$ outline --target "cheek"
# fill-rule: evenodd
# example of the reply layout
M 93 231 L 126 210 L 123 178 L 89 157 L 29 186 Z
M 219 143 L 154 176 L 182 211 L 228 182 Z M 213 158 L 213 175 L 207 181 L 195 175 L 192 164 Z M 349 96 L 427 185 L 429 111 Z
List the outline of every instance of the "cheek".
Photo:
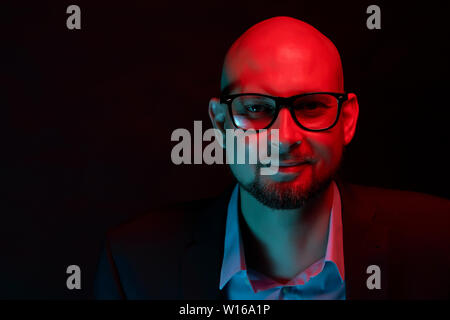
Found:
M 255 149 L 256 145 L 250 145 L 248 140 L 246 139 L 244 144 L 245 146 L 245 164 L 238 164 L 238 148 L 240 148 L 238 145 L 238 141 L 234 139 L 234 150 L 232 151 L 228 148 L 225 149 L 226 159 L 228 165 L 233 174 L 238 181 L 243 184 L 248 184 L 253 183 L 256 177 L 257 169 L 256 164 L 249 164 L 249 153 L 257 154 L 257 148 Z M 235 130 L 228 113 L 227 116 L 224 127 L 226 129 L 230 129 Z
M 254 182 L 254 181 L 256 177 L 256 169 L 254 165 L 246 164 L 229 164 L 230 169 L 235 177 L 237 181 L 238 181 L 242 184 L 247 185 Z
M 314 151 L 314 155 L 318 161 L 315 168 L 321 172 L 329 171 L 335 168 L 339 163 L 342 155 L 343 147 L 342 137 L 339 130 L 334 131 L 336 132 L 322 133 L 316 135 L 318 136 L 311 137 L 308 141 Z

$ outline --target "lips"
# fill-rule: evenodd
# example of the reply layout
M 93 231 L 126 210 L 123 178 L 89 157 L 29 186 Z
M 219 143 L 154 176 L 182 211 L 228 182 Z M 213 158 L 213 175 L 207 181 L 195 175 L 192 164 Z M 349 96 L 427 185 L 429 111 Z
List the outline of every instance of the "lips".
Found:
M 297 166 L 305 164 L 312 164 L 315 162 L 314 158 L 308 157 L 302 157 L 284 158 L 280 157 L 279 162 L 279 166 L 282 167 L 286 167 Z
M 309 162 L 305 161 L 291 161 L 287 162 L 281 162 L 279 163 L 279 167 L 292 167 L 299 166 L 305 164 L 309 164 Z
M 290 161 L 288 162 L 280 162 L 278 166 L 278 172 L 281 174 L 297 174 L 301 172 L 306 166 L 310 164 L 309 162 L 305 161 Z

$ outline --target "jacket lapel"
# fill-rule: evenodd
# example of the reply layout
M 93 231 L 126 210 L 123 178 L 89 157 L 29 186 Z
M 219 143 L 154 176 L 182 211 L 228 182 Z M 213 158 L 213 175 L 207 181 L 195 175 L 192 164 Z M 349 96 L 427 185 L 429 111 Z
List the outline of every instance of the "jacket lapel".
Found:
M 182 299 L 199 300 L 204 300 L 225 299 L 224 292 L 219 289 L 220 275 L 224 250 L 225 232 L 226 221 L 228 202 L 232 191 L 226 191 L 213 203 L 199 213 L 199 220 L 196 221 L 190 242 L 186 245 L 182 261 L 181 273 L 182 289 Z
M 343 234 L 344 257 L 346 289 L 346 295 L 347 299 L 387 299 L 388 288 L 387 288 L 389 273 L 387 261 L 388 235 L 387 229 L 382 225 L 377 224 L 375 207 L 368 196 L 364 196 L 364 192 L 360 190 L 360 187 L 338 181 L 338 186 L 341 194 L 342 208 Z M 367 268 L 372 265 L 380 266 L 381 274 L 381 289 L 369 289 L 367 285 L 367 280 L 372 274 L 367 272 Z

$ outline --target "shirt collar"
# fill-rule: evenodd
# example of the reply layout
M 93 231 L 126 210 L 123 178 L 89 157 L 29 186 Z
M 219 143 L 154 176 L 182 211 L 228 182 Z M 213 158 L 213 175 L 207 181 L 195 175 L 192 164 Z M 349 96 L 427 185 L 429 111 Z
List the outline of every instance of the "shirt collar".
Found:
M 240 271 L 247 270 L 244 253 L 242 237 L 240 232 L 238 214 L 239 202 L 239 185 L 236 185 L 233 191 L 228 205 L 225 235 L 224 255 L 222 264 L 220 280 L 220 291 L 224 287 L 233 276 Z M 342 282 L 345 278 L 344 265 L 342 230 L 341 199 L 340 194 L 335 182 L 332 182 L 333 192 L 333 201 L 330 215 L 329 230 L 326 252 L 324 259 L 325 263 L 327 261 L 333 262 L 337 266 Z

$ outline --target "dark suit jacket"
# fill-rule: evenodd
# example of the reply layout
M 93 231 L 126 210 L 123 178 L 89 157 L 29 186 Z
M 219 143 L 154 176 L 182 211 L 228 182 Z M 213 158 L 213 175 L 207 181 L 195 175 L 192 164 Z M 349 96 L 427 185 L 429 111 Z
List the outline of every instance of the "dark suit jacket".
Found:
M 448 299 L 450 295 L 450 200 L 419 193 L 360 186 L 338 182 L 342 203 L 343 235 L 346 293 L 347 299 Z M 224 248 L 225 224 L 230 192 L 225 192 L 219 199 L 196 202 L 168 210 L 153 213 L 121 226 L 109 232 L 99 264 L 95 287 L 95 297 L 102 299 L 225 299 L 224 293 L 218 289 Z M 366 272 L 368 265 L 378 265 L 381 270 L 381 289 L 368 290 L 366 283 L 369 276 Z

